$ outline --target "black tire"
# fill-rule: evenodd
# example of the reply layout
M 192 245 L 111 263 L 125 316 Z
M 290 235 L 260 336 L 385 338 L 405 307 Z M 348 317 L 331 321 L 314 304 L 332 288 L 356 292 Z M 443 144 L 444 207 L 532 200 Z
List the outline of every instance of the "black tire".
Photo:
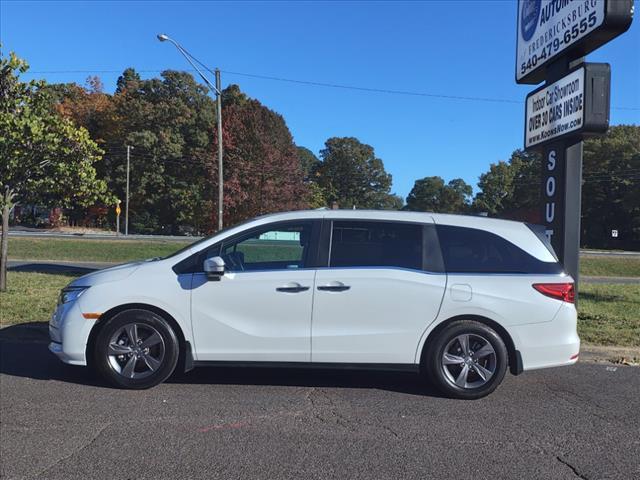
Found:
M 107 321 L 98 334 L 94 345 L 93 364 L 97 372 L 110 383 L 116 387 L 130 389 L 146 389 L 160 384 L 172 374 L 176 367 L 179 355 L 179 342 L 175 333 L 165 319 L 155 313 L 141 309 L 131 309 L 119 313 Z M 131 340 L 131 332 L 138 341 L 135 345 Z M 147 341 L 151 346 L 144 348 Z M 114 341 L 114 337 L 121 340 Z
M 460 320 L 447 325 L 427 346 L 427 350 L 423 359 L 423 366 L 429 378 L 438 389 L 448 397 L 462 399 L 476 399 L 481 398 L 493 392 L 503 380 L 508 364 L 508 354 L 506 346 L 501 338 L 493 329 L 482 323 L 470 320 Z M 477 353 L 483 354 L 491 349 L 485 345 L 489 344 L 493 352 L 478 359 L 473 357 L 475 345 Z M 463 352 L 463 342 L 457 339 L 466 337 L 469 347 L 467 356 Z M 463 361 L 459 364 L 453 360 L 458 358 Z M 445 348 L 447 352 L 447 357 L 445 361 Z M 492 376 L 488 376 L 487 371 L 491 372 Z M 457 384 L 456 380 L 464 385 Z

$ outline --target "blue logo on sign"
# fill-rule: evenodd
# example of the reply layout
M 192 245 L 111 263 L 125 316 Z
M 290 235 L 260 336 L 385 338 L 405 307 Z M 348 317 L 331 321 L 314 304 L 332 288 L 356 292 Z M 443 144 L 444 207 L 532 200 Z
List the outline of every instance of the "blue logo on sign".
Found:
M 520 22 L 520 26 L 522 38 L 526 41 L 529 41 L 534 35 L 538 22 L 541 10 L 541 0 L 522 0 L 522 5 Z

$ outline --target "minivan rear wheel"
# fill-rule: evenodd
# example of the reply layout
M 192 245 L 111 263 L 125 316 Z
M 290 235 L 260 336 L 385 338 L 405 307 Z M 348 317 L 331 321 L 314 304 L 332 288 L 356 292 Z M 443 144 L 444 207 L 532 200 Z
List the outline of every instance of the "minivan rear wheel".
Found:
M 101 376 L 117 387 L 132 389 L 143 389 L 152 387 L 164 381 L 173 373 L 178 361 L 179 345 L 175 332 L 162 317 L 150 311 L 139 309 L 131 309 L 119 313 L 107 321 L 98 334 L 95 344 L 94 355 L 94 363 Z
M 504 378 L 508 362 L 508 355 L 506 347 L 500 336 L 491 328 L 480 322 L 469 320 L 454 321 L 445 327 L 430 343 L 427 347 L 424 366 L 431 380 L 443 394 L 454 398 L 469 399 L 475 399 L 483 397 L 494 391 Z

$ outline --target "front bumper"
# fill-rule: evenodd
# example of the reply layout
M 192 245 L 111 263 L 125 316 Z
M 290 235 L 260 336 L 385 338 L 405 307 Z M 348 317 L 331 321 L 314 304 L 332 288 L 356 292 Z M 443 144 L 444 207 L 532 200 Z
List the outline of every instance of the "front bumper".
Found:
M 51 341 L 49 345 L 49 350 L 65 363 L 76 365 L 87 365 L 86 356 L 86 348 L 90 332 L 96 320 L 88 320 L 83 317 L 77 301 L 58 306 L 49 323 L 49 334 Z

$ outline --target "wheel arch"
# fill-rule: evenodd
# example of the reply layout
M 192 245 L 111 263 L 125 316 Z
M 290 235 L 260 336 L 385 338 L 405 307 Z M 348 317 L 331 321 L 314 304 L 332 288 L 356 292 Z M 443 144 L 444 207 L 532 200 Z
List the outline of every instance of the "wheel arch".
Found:
M 476 321 L 485 325 L 493 329 L 501 338 L 507 348 L 508 356 L 508 364 L 510 372 L 514 375 L 519 375 L 523 370 L 522 361 L 520 353 L 516 348 L 512 338 L 505 328 L 497 322 L 485 316 L 479 315 L 464 314 L 448 318 L 437 325 L 427 336 L 423 344 L 420 356 L 420 365 L 424 365 L 424 359 L 429 346 L 442 330 L 455 321 L 466 320 Z
M 91 330 L 87 343 L 85 353 L 88 365 L 92 366 L 94 349 L 96 340 L 100 332 L 109 319 L 126 310 L 145 310 L 155 314 L 163 318 L 173 330 L 178 338 L 179 350 L 178 364 L 175 370 L 186 371 L 192 369 L 193 361 L 191 347 L 190 343 L 186 339 L 183 330 L 173 316 L 166 311 L 156 306 L 143 303 L 127 303 L 112 308 L 100 315 L 100 316 Z

